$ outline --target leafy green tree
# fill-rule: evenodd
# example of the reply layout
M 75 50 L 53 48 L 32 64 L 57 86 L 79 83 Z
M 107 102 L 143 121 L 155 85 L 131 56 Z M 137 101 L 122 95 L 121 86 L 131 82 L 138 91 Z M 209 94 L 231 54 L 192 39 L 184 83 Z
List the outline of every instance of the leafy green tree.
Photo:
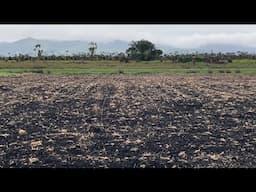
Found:
M 126 51 L 127 54 L 129 58 L 142 61 L 147 61 L 157 59 L 159 59 L 162 54 L 163 54 L 162 50 L 156 49 L 154 44 L 149 41 L 145 40 L 142 40 L 138 41 L 133 41 L 130 45 L 130 46 Z

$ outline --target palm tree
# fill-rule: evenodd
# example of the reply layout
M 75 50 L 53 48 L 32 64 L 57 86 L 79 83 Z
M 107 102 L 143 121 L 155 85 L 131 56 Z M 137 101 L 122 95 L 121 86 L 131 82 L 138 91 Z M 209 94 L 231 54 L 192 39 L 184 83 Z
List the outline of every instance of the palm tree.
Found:
M 66 60 L 68 60 L 69 51 L 68 50 L 64 51 L 66 52 Z
M 97 46 L 96 42 L 90 42 L 89 45 L 89 50 L 91 57 L 93 57 L 96 51 L 97 47 Z
M 36 52 L 36 56 L 40 59 L 42 55 L 43 51 L 41 48 L 41 45 L 40 44 L 36 44 L 33 50 Z

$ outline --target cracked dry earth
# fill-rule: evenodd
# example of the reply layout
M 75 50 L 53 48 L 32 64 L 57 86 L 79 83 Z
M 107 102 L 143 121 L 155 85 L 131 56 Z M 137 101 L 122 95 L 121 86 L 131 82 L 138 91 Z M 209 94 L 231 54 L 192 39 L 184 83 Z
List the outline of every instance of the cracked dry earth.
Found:
M 256 152 L 255 148 L 256 140 L 256 76 L 250 75 L 154 75 L 38 75 L 28 75 L 0 77 L 0 167 L 54 167 L 99 168 L 103 167 L 118 168 L 171 167 L 199 168 L 212 167 L 256 167 Z

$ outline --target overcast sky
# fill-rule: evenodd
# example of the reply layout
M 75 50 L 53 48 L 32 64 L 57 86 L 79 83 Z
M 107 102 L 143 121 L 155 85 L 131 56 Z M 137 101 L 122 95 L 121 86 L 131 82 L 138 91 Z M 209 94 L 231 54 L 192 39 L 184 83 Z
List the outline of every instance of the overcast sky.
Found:
M 103 42 L 115 40 L 123 40 L 127 41 L 144 39 L 149 40 L 156 44 L 169 45 L 180 48 L 195 48 L 202 45 L 209 44 L 214 44 L 218 43 L 240 45 L 256 47 L 256 25 L 0 25 L 0 42 L 10 42 L 29 37 L 38 39 L 61 40 L 90 40 L 98 42 Z

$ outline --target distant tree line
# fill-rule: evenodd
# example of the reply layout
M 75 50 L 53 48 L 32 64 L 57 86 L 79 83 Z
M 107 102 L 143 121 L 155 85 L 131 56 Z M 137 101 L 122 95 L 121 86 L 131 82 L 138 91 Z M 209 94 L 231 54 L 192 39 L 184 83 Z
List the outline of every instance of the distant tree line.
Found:
M 183 54 L 176 52 L 171 53 L 167 54 L 163 54 L 162 50 L 156 48 L 154 44 L 149 41 L 145 40 L 138 41 L 132 41 L 125 53 L 121 52 L 117 53 L 105 53 L 97 54 L 96 51 L 98 47 L 95 42 L 90 42 L 89 47 L 89 53 L 75 54 L 70 55 L 68 50 L 66 50 L 66 55 L 57 55 L 53 54 L 49 55 L 43 54 L 44 52 L 40 44 L 35 45 L 34 50 L 36 55 L 32 56 L 27 54 L 17 54 L 14 56 L 10 56 L 10 52 L 8 57 L 0 57 L 1 60 L 5 60 L 6 62 L 14 60 L 18 62 L 22 61 L 51 60 L 110 60 L 123 62 L 127 63 L 132 60 L 135 61 L 146 61 L 159 60 L 162 62 L 168 61 L 174 63 L 185 63 L 189 62 L 194 63 L 198 62 L 213 63 L 231 63 L 235 59 L 256 59 L 256 54 L 250 54 L 246 52 L 219 53 L 197 53 L 199 52 Z

